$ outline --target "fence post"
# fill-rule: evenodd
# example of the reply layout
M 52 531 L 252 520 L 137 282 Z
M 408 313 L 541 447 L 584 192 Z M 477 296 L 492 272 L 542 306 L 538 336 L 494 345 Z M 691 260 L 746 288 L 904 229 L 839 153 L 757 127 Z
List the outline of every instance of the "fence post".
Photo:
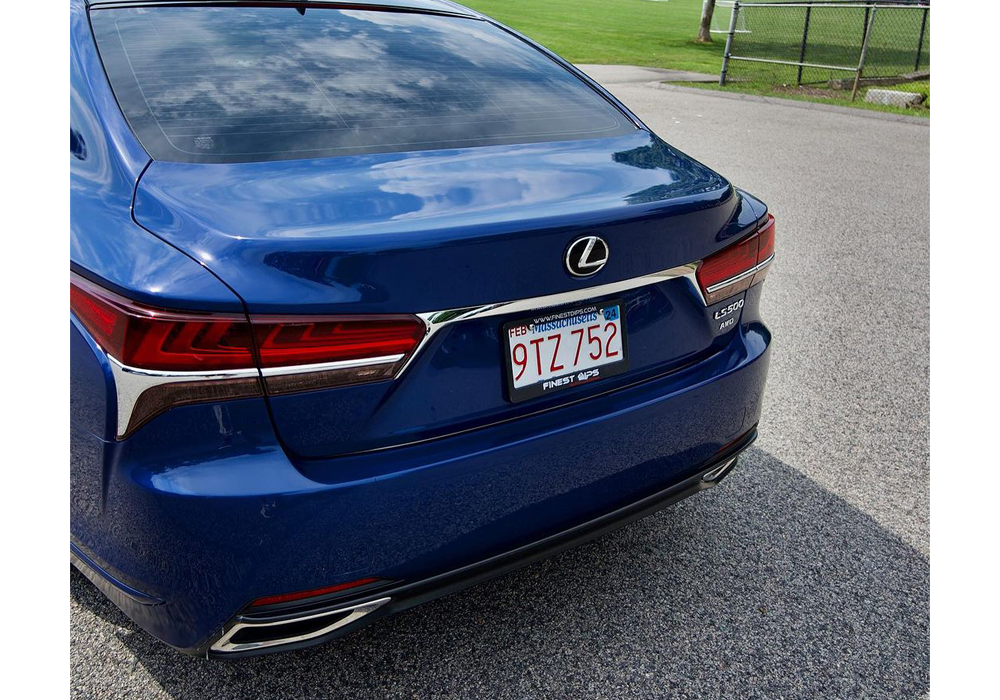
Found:
M 866 8 L 867 22 L 863 41 L 859 63 L 856 73 L 851 95 L 851 102 L 855 100 L 859 88 L 860 82 L 866 59 L 871 32 L 876 13 L 876 7 Z
M 799 63 L 797 77 L 797 86 L 801 86 L 802 80 L 803 66 L 801 65 L 804 61 L 806 51 L 811 9 L 812 5 L 807 5 L 805 13 L 805 19 L 799 58 Z
M 922 22 L 919 34 L 914 71 L 919 71 L 922 54 L 922 46 L 924 39 L 925 33 L 929 10 L 929 7 L 923 10 Z
M 731 14 L 730 25 L 727 37 L 722 66 L 720 76 L 719 85 L 724 87 L 728 67 L 737 20 L 740 5 L 739 0 L 735 0 Z

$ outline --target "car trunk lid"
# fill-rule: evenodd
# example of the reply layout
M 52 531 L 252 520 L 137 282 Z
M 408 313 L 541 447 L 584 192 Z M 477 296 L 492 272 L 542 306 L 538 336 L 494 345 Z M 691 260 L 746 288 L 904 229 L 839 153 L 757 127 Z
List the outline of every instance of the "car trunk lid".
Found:
M 504 302 L 573 293 L 640 277 L 694 262 L 732 242 L 757 220 L 728 181 L 644 131 L 611 138 L 256 163 L 208 164 L 152 162 L 138 184 L 133 215 L 141 225 L 204 264 L 240 295 L 251 315 L 431 314 Z M 711 346 L 715 337 L 697 290 L 686 280 L 623 291 L 631 357 L 629 371 L 620 377 L 514 405 L 505 394 L 500 331 L 504 324 L 532 313 L 499 314 L 452 323 L 426 343 L 395 380 L 269 398 L 276 426 L 288 448 L 305 457 L 320 457 L 380 448 L 432 438 L 551 407 L 681 365 Z M 581 236 L 600 236 L 610 249 L 606 266 L 588 278 L 573 277 L 564 265 L 567 246 Z

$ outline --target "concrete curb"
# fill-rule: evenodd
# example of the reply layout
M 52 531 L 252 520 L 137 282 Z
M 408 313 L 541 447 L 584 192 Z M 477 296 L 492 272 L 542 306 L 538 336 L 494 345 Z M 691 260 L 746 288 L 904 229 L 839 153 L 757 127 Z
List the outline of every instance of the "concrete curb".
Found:
M 891 121 L 923 125 L 930 128 L 930 118 L 902 115 L 877 111 L 789 99 L 749 94 L 711 90 L 670 84 L 661 82 L 653 83 L 656 88 L 666 90 L 716 96 L 728 99 L 751 101 L 792 107 L 809 110 L 833 112 L 886 121 Z

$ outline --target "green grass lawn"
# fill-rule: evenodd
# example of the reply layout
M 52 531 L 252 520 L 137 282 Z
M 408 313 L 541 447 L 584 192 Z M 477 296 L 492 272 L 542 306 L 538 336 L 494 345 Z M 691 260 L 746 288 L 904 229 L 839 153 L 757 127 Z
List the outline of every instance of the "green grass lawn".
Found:
M 709 46 L 695 43 L 703 0 L 670 0 L 666 2 L 651 2 L 647 0 L 466 0 L 462 3 L 484 13 L 523 33 L 574 63 L 626 64 L 687 70 L 718 74 L 725 43 L 723 36 Z M 720 12 L 729 13 L 729 8 L 720 8 Z
M 712 45 L 695 42 L 703 0 L 669 0 L 661 3 L 644 0 L 464 0 L 464 4 L 487 14 L 521 32 L 574 63 L 623 64 L 686 70 L 718 75 L 725 47 L 725 35 L 716 34 Z M 916 110 L 866 105 L 859 101 L 852 104 L 844 91 L 822 89 L 827 79 L 851 77 L 849 73 L 806 68 L 803 78 L 811 86 L 795 89 L 797 68 L 749 62 L 731 62 L 730 76 L 754 82 L 735 82 L 722 88 L 698 83 L 694 86 L 846 105 L 891 112 L 929 114 L 929 104 Z M 743 18 L 748 34 L 739 35 L 735 54 L 797 60 L 804 9 L 781 10 L 769 7 Z M 813 10 L 807 61 L 845 66 L 856 60 L 864 20 L 863 9 Z M 887 10 L 906 13 L 873 30 L 870 54 L 876 64 L 866 74 L 894 75 L 913 68 L 903 67 L 913 60 L 920 13 L 907 10 Z M 929 67 L 929 26 L 924 59 Z M 728 18 L 731 8 L 719 7 L 715 10 Z

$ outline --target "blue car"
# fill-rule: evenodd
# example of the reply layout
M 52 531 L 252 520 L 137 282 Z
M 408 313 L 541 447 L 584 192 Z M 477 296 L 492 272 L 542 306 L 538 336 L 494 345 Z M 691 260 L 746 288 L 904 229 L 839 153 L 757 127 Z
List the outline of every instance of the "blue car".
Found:
M 661 140 L 615 98 L 571 65 L 507 27 L 448 0 L 352 0 L 348 2 L 71 2 L 71 561 L 143 630 L 185 653 L 227 658 L 310 646 L 587 541 L 718 483 L 756 437 L 771 337 L 758 312 L 762 285 L 773 256 L 775 222 L 762 202 Z

